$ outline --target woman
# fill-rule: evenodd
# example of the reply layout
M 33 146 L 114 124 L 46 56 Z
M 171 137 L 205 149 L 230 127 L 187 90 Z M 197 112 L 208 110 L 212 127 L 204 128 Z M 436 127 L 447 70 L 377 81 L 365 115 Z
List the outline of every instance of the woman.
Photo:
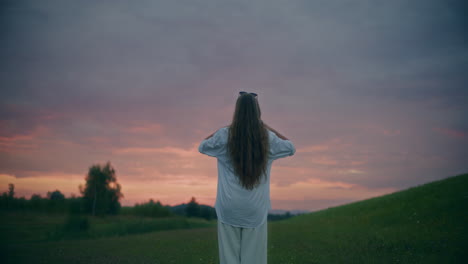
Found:
M 235 263 L 250 264 L 267 264 L 267 217 L 270 207 L 270 171 L 272 163 L 276 159 L 293 155 L 296 151 L 293 143 L 276 131 L 265 124 L 261 119 L 261 113 L 257 98 L 257 94 L 253 93 L 240 92 L 236 105 L 231 125 L 219 129 L 214 133 L 203 140 L 199 146 L 199 152 L 217 158 L 218 176 L 217 196 L 215 207 L 218 219 L 218 237 L 219 255 L 221 264 L 231 264 Z

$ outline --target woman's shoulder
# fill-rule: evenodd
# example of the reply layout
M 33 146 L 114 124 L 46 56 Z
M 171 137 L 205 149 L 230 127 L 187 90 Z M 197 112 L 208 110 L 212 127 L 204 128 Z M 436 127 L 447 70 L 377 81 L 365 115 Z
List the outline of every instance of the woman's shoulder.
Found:
M 229 127 L 231 126 L 223 126 L 225 127 L 221 127 L 219 130 L 220 132 L 227 133 L 229 132 Z
M 275 133 L 270 130 L 271 129 L 266 128 L 268 136 L 270 141 L 274 140 L 277 136 Z
M 222 127 L 215 133 L 219 134 L 219 137 L 223 139 L 221 140 L 227 140 L 227 139 L 229 132 L 229 126 L 224 126 L 226 127 Z

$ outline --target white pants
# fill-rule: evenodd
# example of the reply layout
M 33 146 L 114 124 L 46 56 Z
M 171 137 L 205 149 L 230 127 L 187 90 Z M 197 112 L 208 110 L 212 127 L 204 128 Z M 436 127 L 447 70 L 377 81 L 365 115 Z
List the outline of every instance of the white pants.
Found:
M 218 241 L 220 264 L 267 264 L 267 222 L 256 228 L 244 228 L 232 226 L 224 223 L 218 220 Z

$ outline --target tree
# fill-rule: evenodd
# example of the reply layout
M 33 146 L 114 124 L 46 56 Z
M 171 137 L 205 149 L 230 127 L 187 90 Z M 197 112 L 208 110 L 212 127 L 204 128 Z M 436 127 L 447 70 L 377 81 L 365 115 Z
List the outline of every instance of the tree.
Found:
M 196 201 L 195 197 L 192 197 L 189 203 L 187 204 L 186 209 L 186 215 L 189 217 L 199 217 L 200 215 L 200 206 Z
M 97 164 L 91 166 L 85 179 L 86 183 L 85 187 L 80 185 L 79 189 L 83 197 L 84 206 L 86 210 L 94 215 L 113 214 L 117 214 L 121 207 L 120 200 L 123 196 L 121 192 L 121 186 L 117 181 L 115 170 L 108 161 L 104 166 Z
M 15 202 L 14 193 L 14 184 L 10 183 L 9 185 L 8 183 L 8 192 L 3 192 L 1 196 L 0 197 L 0 208 L 10 209 L 14 207 Z
M 14 198 L 14 193 L 15 195 L 14 189 L 14 187 L 15 189 L 14 184 L 10 183 L 9 186 L 8 196 L 10 199 Z
M 31 198 L 30 199 L 30 203 L 33 210 L 43 209 L 41 205 L 42 203 L 42 198 L 40 194 L 32 194 Z
M 140 204 L 135 204 L 133 208 L 127 209 L 126 212 L 135 215 L 143 216 L 148 217 L 166 217 L 172 215 L 170 209 L 162 205 L 160 201 L 156 201 L 156 202 L 152 199 L 150 199 L 149 202 Z
M 64 201 L 65 199 L 64 193 L 63 195 L 59 190 L 56 190 L 52 192 L 47 192 L 47 198 L 54 201 Z
M 32 194 L 30 200 L 32 201 L 41 200 L 42 198 L 40 194 Z

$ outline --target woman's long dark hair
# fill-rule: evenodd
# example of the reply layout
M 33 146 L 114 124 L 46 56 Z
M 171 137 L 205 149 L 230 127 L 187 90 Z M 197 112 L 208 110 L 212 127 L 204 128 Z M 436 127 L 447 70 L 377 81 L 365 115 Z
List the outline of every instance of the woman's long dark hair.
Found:
M 241 185 L 245 188 L 251 190 L 259 184 L 262 176 L 265 172 L 268 159 L 269 148 L 268 133 L 262 122 L 260 108 L 257 99 L 248 92 L 238 97 L 234 113 L 232 122 L 229 128 L 228 149 L 235 172 L 239 178 Z

